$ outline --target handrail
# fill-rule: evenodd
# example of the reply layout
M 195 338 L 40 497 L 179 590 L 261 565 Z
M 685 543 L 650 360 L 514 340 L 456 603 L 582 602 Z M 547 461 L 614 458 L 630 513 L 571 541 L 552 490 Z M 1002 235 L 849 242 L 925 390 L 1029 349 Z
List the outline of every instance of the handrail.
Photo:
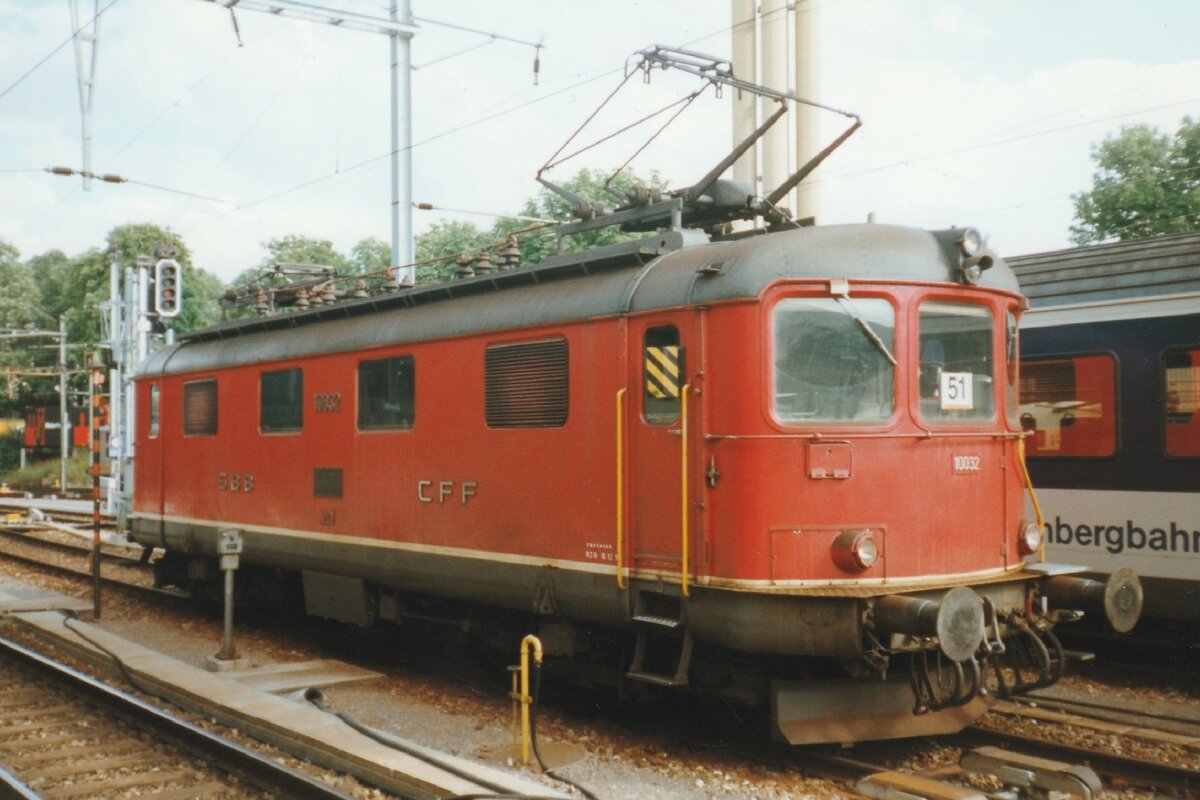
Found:
M 624 590 L 626 585 L 622 569 L 624 562 L 623 552 L 624 540 L 624 470 L 624 399 L 627 392 L 627 388 L 620 388 L 616 394 L 616 549 L 616 575 L 618 588 Z
M 1043 514 L 1038 501 L 1026 463 L 1025 454 L 1024 437 L 1018 439 L 1017 444 L 1018 460 L 1026 487 L 1033 505 L 1038 524 L 1043 534 L 1042 544 L 1039 550 L 1039 561 L 1045 562 L 1045 535 L 1046 528 Z
M 681 585 L 683 597 L 690 597 L 688 578 L 689 529 L 688 524 L 689 512 L 688 469 L 688 397 L 691 387 L 691 383 L 686 383 L 681 390 L 680 428 L 681 432 L 681 524 L 682 546 Z

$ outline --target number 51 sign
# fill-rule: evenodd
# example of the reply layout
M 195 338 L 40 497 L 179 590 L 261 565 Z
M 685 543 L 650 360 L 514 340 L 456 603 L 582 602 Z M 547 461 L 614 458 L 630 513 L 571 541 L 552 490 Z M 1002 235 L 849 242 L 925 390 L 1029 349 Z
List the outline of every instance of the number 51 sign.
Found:
M 940 406 L 942 410 L 970 410 L 974 408 L 973 399 L 973 374 L 968 372 L 941 372 L 940 377 Z

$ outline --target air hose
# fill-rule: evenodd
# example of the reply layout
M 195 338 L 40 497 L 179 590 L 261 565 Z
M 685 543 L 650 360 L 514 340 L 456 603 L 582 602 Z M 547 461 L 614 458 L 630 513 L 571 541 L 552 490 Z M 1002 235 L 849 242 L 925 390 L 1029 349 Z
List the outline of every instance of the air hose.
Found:
M 588 800 L 598 800 L 597 796 L 591 791 L 579 784 L 558 774 L 547 766 L 539 750 L 537 734 L 537 713 L 540 693 L 541 665 L 540 661 L 534 661 L 534 676 L 530 717 L 530 735 L 533 753 L 544 774 L 570 786 L 578 791 Z

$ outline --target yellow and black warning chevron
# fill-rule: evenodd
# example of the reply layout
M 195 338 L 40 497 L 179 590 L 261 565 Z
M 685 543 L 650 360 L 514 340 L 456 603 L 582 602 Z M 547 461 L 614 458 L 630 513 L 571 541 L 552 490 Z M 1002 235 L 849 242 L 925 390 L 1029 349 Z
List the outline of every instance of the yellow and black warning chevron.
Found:
M 678 398 L 680 393 L 680 348 L 677 344 L 668 346 L 646 346 L 645 351 L 645 388 L 648 396 L 660 399 Z

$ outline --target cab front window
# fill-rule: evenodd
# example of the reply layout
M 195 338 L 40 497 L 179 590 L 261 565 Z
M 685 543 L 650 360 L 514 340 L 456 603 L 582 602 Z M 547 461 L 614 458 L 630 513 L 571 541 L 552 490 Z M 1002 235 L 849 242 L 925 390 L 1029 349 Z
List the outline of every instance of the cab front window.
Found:
M 894 309 L 887 300 L 876 298 L 827 298 L 789 298 L 779 301 L 774 310 L 774 412 L 777 418 L 788 423 L 883 420 L 891 417 L 894 407 L 894 373 L 893 338 L 895 323 Z
M 920 362 L 919 366 L 920 412 L 923 418 L 936 421 L 975 420 L 991 419 L 995 411 L 993 340 L 994 324 L 992 310 L 982 306 L 958 303 L 931 301 L 920 305 L 919 318 Z

